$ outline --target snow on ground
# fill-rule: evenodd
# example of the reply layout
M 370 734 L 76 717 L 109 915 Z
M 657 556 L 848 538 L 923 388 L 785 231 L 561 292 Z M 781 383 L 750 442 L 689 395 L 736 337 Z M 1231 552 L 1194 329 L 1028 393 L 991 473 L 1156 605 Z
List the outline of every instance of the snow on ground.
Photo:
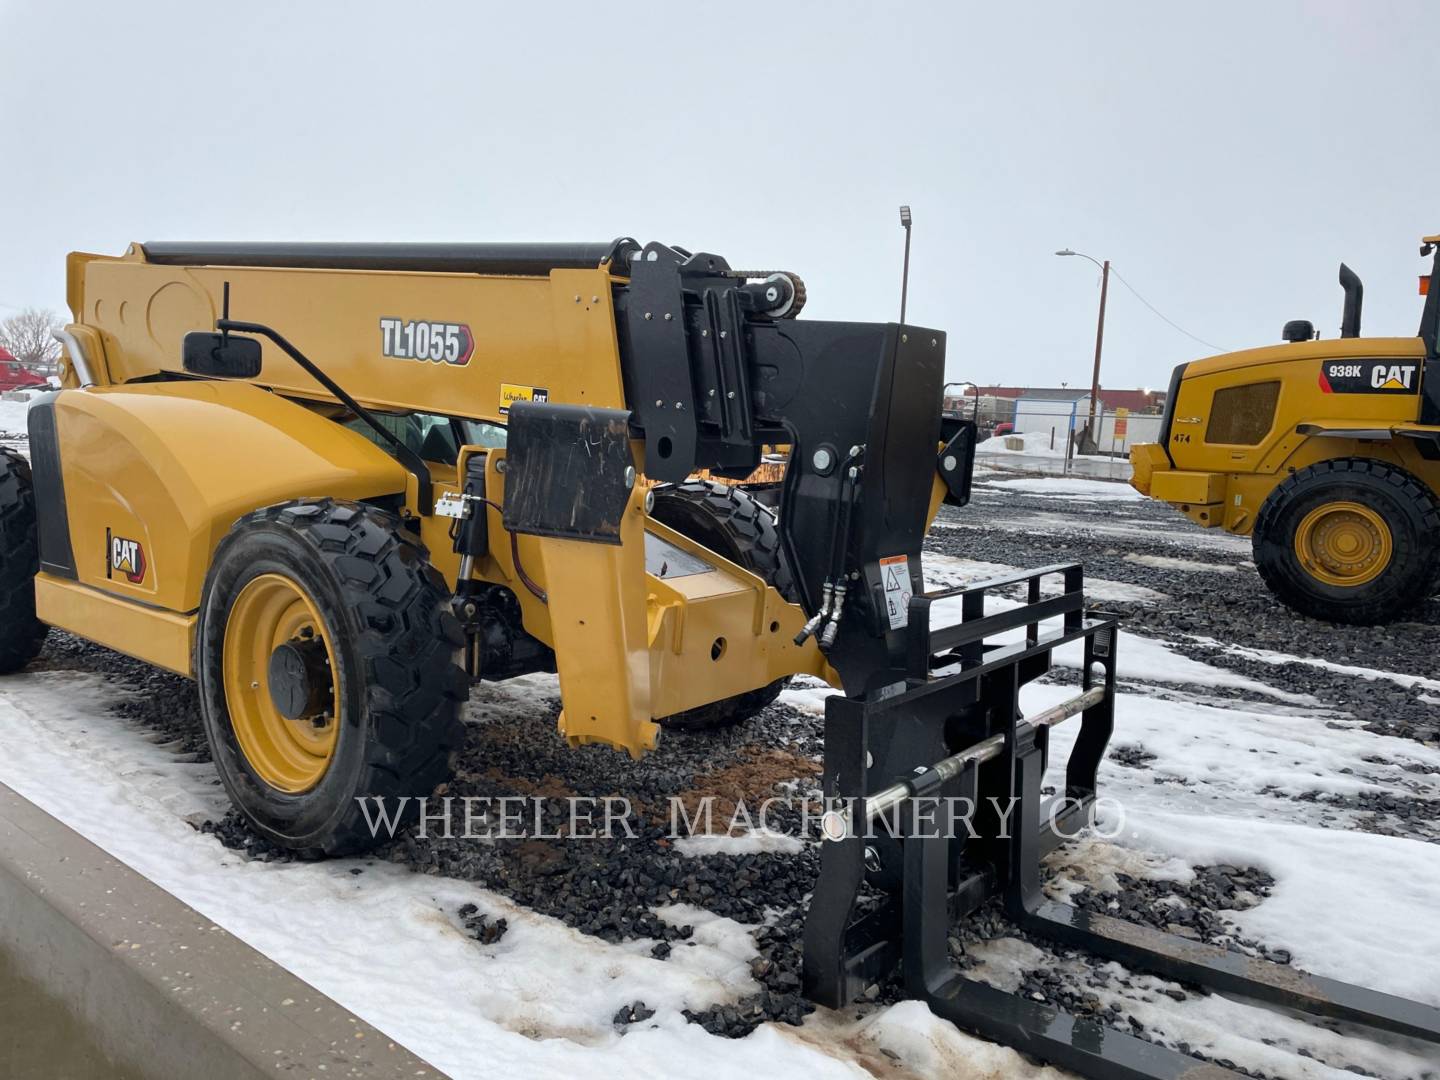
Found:
M 1233 573 L 1236 569 L 1234 565 L 1203 562 L 1183 558 L 1131 553 L 1127 553 L 1123 558 L 1127 561 L 1142 565 L 1163 569 L 1202 572 Z
M 27 423 L 28 403 L 22 402 L 0 400 L 0 446 L 16 449 L 23 454 L 28 451 L 28 428 Z
M 1041 457 L 1062 458 L 1066 457 L 1065 444 L 1065 433 L 1057 432 L 1053 439 L 1057 446 L 1051 447 L 1052 435 L 1048 430 L 1044 432 L 1024 433 L 993 437 L 977 444 L 975 453 L 985 455 L 1027 455 Z M 1018 440 L 1023 444 L 1023 449 L 1013 449 L 1006 443 Z
M 1090 501 L 1138 501 L 1147 497 L 1128 484 L 1101 480 L 1095 480 L 1073 477 L 1032 477 L 1003 480 L 985 480 L 986 486 L 1004 491 L 1027 495 L 1079 499 Z
M 1218 995 L 1187 999 L 1177 1006 L 1161 994 L 1174 985 L 1150 976 L 1125 974 L 1129 987 L 1123 994 L 1103 989 L 1096 995 L 1104 1001 L 1115 1001 L 1148 1027 L 1194 1046 L 1205 1046 L 1210 1054 L 1294 1080 L 1339 1080 L 1356 1075 L 1296 1056 L 1289 1048 L 1296 1045 L 1324 1050 L 1326 1058 L 1347 1059 L 1380 1075 L 1422 1075 L 1427 1063 L 1416 1055 L 1371 1044 L 1359 1044 L 1279 1013 L 1264 1012 Z M 1026 971 L 1049 967 L 1083 980 L 1087 971 L 1076 960 L 1051 957 L 1035 946 L 1010 937 L 983 942 L 971 950 L 980 962 L 971 974 L 997 988 L 1015 993 Z M 1108 854 L 1091 845 L 1086 854 L 1099 859 Z M 1120 974 L 1120 965 L 1109 964 L 1107 969 Z
M 1103 455 L 1073 455 L 1067 459 L 1064 452 L 1063 439 L 1057 439 L 1057 448 L 1050 448 L 1048 432 L 1043 435 L 1024 436 L 1027 446 L 1026 450 L 1012 450 L 1005 446 L 1005 436 L 984 441 L 977 446 L 977 462 L 983 464 L 987 473 L 999 472 L 1069 476 L 1074 475 L 1126 482 L 1134 472 L 1128 458 Z
M 717 1039 L 680 1013 L 754 992 L 752 928 L 698 908 L 670 905 L 655 914 L 695 929 L 690 942 L 657 961 L 646 938 L 610 945 L 471 884 L 367 859 L 295 864 L 251 861 L 193 827 L 226 807 L 211 765 L 189 763 L 149 732 L 106 711 L 124 693 L 100 677 L 38 670 L 0 680 L 0 780 L 459 1080 L 506 1073 L 530 1077 L 895 1077 L 1061 1078 L 1007 1050 L 964 1035 L 917 1003 L 813 1014 L 800 1028 L 768 1023 L 741 1040 Z M 1183 655 L 1178 644 L 1126 630 L 1119 639 L 1115 745 L 1154 756 L 1112 758 L 1104 765 L 1100 832 L 1055 853 L 1050 891 L 1063 898 L 1087 883 L 1112 890 L 1121 876 L 1187 883 L 1204 864 L 1258 867 L 1276 879 L 1270 895 L 1251 908 L 1224 912 L 1240 933 L 1289 952 L 1306 969 L 1440 1006 L 1439 844 L 1361 831 L 1351 797 L 1440 799 L 1440 747 L 1367 730 L 1364 721 L 1325 702 Z M 1437 1076 L 1435 1049 L 1349 1030 L 1338 1032 L 1222 996 L 1184 992 L 1150 977 L 1126 975 L 1095 989 L 1154 1032 L 1275 1077 L 1340 1080 L 1340 1065 L 1402 1080 Z M 975 947 L 979 976 L 1013 990 L 1028 971 L 1054 969 L 1083 982 L 1094 963 L 1004 937 Z M 554 677 L 532 676 L 486 687 L 484 708 L 530 715 L 555 695 Z M 1439 681 L 1236 645 L 1232 655 L 1278 665 L 1299 663 L 1440 692 Z M 933 588 L 1010 573 L 1010 564 L 926 554 L 926 578 Z M 685 854 L 797 850 L 800 840 L 759 832 L 680 842 Z M 1080 648 L 1071 645 L 1054 656 L 1062 680 L 1028 685 L 1020 704 L 1029 713 L 1073 695 Z M 501 941 L 481 946 L 453 913 L 466 902 L 510 925 Z M 779 700 L 809 716 L 820 713 L 831 690 L 818 680 L 798 677 Z M 1165 594 L 1125 582 L 1090 579 L 1086 590 L 1097 599 L 1107 587 L 1140 605 L 1157 603 Z M 1050 784 L 1056 783 L 1079 726 L 1074 721 L 1053 728 Z M 617 1034 L 610 1018 L 638 999 L 657 1013 Z M 1156 568 L 1182 573 L 1232 568 L 1178 558 Z M 991 612 L 1015 606 L 1014 592 L 989 599 Z M 936 620 L 957 615 L 937 604 Z
M 0 400 L 0 433 L 12 435 L 24 435 L 27 431 L 28 402 Z
M 1097 538 L 1110 538 L 1123 543 L 1139 541 L 1164 544 L 1177 550 L 1177 555 L 1217 552 L 1248 558 L 1251 548 L 1250 538 L 1230 535 L 1219 529 L 1185 532 L 1157 529 L 1150 516 L 1131 516 L 1131 508 L 1143 509 L 1146 503 L 1129 501 L 1106 507 L 1104 514 L 1081 516 L 1042 510 L 1011 518 L 960 511 L 963 516 L 935 522 L 931 533 L 967 533 L 977 530 L 996 528 L 1029 536 L 1061 537 L 1075 535 Z M 1077 507 L 1085 506 L 1088 500 L 1067 500 Z M 976 485 L 980 491 L 988 490 L 988 485 Z M 1168 557 L 1145 555 L 1143 559 Z M 1198 563 L 1192 568 L 1201 569 L 1206 564 Z
M 768 1075 L 861 1078 L 867 1076 L 844 1045 L 805 1041 L 772 1024 L 741 1040 L 724 1041 L 687 1022 L 680 1012 L 755 990 L 746 962 L 748 937 L 738 924 L 705 913 L 691 947 L 677 948 L 667 962 L 651 958 L 647 939 L 612 946 L 466 883 L 415 874 L 403 868 L 362 859 L 276 864 L 249 861 L 191 826 L 224 805 L 210 764 L 186 764 L 134 727 L 104 712 L 113 690 L 94 677 L 44 672 L 10 677 L 0 684 L 0 729 L 7 752 L 0 759 L 1 781 L 457 1079 L 508 1074 L 533 1078 L 699 1075 L 747 1080 Z M 509 922 L 509 931 L 493 946 L 479 946 L 449 914 L 467 902 Z M 634 1000 L 645 1000 L 658 1014 L 621 1037 L 610 1024 L 615 1011 Z M 970 1040 L 955 1031 L 951 1051 L 968 1053 Z
M 934 589 L 981 581 L 1014 573 L 1020 568 L 1011 565 L 961 558 L 926 552 L 924 556 L 924 572 L 927 588 Z M 1086 596 L 1092 601 L 1155 603 L 1167 599 L 1166 594 L 1143 586 L 1088 576 L 1085 582 Z
M 779 701 L 793 708 L 816 715 L 824 715 L 824 700 L 836 692 L 829 684 L 820 679 L 806 675 L 793 677 L 789 686 L 780 693 Z
M 1440 778 L 1431 775 L 1418 784 L 1410 767 L 1440 767 L 1440 749 L 1363 731 L 1358 721 L 1318 723 L 1314 714 L 1254 703 L 1226 709 L 1181 695 L 1171 700 L 1126 690 L 1117 695 L 1116 741 L 1157 755 L 1147 768 L 1108 765 L 1097 829 L 1107 838 L 1090 838 L 1067 854 L 1051 893 L 1063 898 L 1076 882 L 1104 877 L 1110 867 L 1154 879 L 1193 880 L 1190 865 L 1258 866 L 1277 880 L 1269 897 L 1252 908 L 1225 913 L 1241 933 L 1289 951 L 1305 970 L 1440 1006 L 1434 961 L 1440 957 L 1440 922 L 1434 915 L 1440 893 L 1440 853 L 1433 844 L 1350 829 L 1356 815 L 1317 803 L 1276 797 L 1312 791 L 1343 793 L 1364 790 L 1404 796 L 1440 797 Z M 1285 1077 L 1339 1077 L 1351 1074 L 1294 1056 L 1297 1049 L 1389 1077 L 1434 1076 L 1435 1047 L 1336 1035 L 1295 1019 L 1213 995 L 1171 1003 L 1154 991 L 1165 983 L 1132 976 L 1123 1007 L 1153 1031 L 1206 1049 L 1207 1053 Z M 1079 728 L 1072 723 L 1052 729 L 1052 759 L 1046 783 L 1063 785 L 1063 765 Z M 1039 684 L 1022 691 L 1022 708 L 1029 713 L 1073 695 L 1073 687 Z M 1365 778 L 1350 772 L 1357 763 L 1378 757 L 1395 761 L 1392 765 L 1365 765 Z
M 1164 642 L 1133 633 L 1126 633 L 1117 647 L 1118 676 L 1128 680 L 1235 688 L 1301 705 L 1316 705 L 1315 698 L 1280 690 L 1240 674 L 1189 659 Z M 1008 567 L 939 555 L 925 555 L 927 587 L 981 581 L 1008 571 Z M 1140 586 L 1089 578 L 1084 585 L 1089 599 L 1126 599 L 1144 602 L 1164 595 Z M 962 604 L 958 598 L 936 602 L 931 609 L 932 627 L 960 621 Z M 1083 645 L 1078 642 L 1056 649 L 1052 658 L 1058 666 L 1079 668 L 1083 661 Z M 999 594 L 987 597 L 987 614 L 1017 608 L 1021 603 Z M 1023 640 L 1023 627 L 991 639 L 1000 643 Z M 1042 633 L 1059 629 L 1059 618 L 1040 622 Z M 1058 591 L 1058 577 L 1045 580 L 1044 596 Z
M 1379 670 L 1312 657 L 1306 657 L 1275 651 L 1223 643 L 1207 637 L 1195 636 L 1197 642 L 1218 647 L 1229 654 L 1274 665 L 1299 664 L 1359 677 L 1368 680 L 1386 680 L 1406 688 L 1420 687 L 1427 690 L 1440 691 L 1440 680 L 1404 673 Z
M 758 852 L 775 852 L 794 853 L 803 849 L 803 843 L 798 837 L 761 828 L 733 835 L 714 833 L 685 837 L 675 841 L 675 848 L 687 856 L 696 857 L 718 854 L 748 854 Z
M 749 928 L 695 908 L 659 908 L 661 918 L 695 926 L 694 943 L 661 962 L 650 957 L 648 939 L 610 946 L 477 887 L 366 860 L 279 864 L 251 862 L 191 827 L 224 805 L 209 764 L 186 764 L 144 732 L 104 713 L 116 691 L 95 677 L 41 671 L 0 682 L 0 728 L 7 748 L 0 779 L 447 1072 L 461 1078 L 509 1070 L 525 1076 L 641 1076 L 666 1075 L 863 1077 L 868 1055 L 891 1049 L 920 1077 L 1043 1075 L 1011 1053 L 967 1038 L 910 1002 L 854 1020 L 821 1011 L 799 1030 L 769 1024 L 742 1040 L 719 1040 L 685 1021 L 680 1012 L 751 992 Z M 1096 875 L 1107 867 L 1183 880 L 1192 864 L 1221 862 L 1262 867 L 1278 879 L 1271 898 L 1233 915 L 1240 930 L 1289 949 L 1307 969 L 1440 1004 L 1431 968 L 1404 959 L 1440 955 L 1440 922 L 1433 918 L 1433 898 L 1440 894 L 1440 859 L 1434 845 L 1342 830 L 1348 812 L 1275 797 L 1307 791 L 1440 794 L 1440 777 L 1405 771 L 1403 764 L 1440 769 L 1440 750 L 1363 731 L 1356 722 L 1317 723 L 1315 713 L 1261 701 L 1209 703 L 1178 689 L 1161 698 L 1144 686 L 1127 686 L 1117 700 L 1117 740 L 1157 756 L 1147 769 L 1108 765 L 1102 830 L 1119 832 L 1112 840 L 1092 839 L 1064 862 Z M 1153 992 L 1157 982 L 1135 977 L 1123 1007 L 1159 1032 L 1283 1076 L 1339 1076 L 1319 1063 L 1298 1066 L 1289 1046 L 1336 1055 L 1337 1036 L 1275 1013 L 1211 997 L 1172 1002 Z M 1380 1076 L 1419 1077 L 1423 1067 L 1413 1053 L 1350 1037 L 1340 1055 Z M 511 926 L 500 943 L 479 947 L 450 914 L 467 901 Z M 617 1008 L 642 999 L 658 1014 L 620 1037 L 609 1022 Z M 1038 684 L 1025 688 L 1021 706 L 1031 712 L 1073 694 L 1073 686 Z M 534 678 L 507 689 L 518 709 L 554 685 Z M 1052 732 L 1056 769 L 1068 752 L 1077 726 L 1067 723 Z M 1397 763 L 1347 775 L 1352 763 L 1377 757 Z M 729 840 L 742 848 L 769 845 L 762 834 Z M 1013 942 L 987 945 L 989 954 L 1032 948 Z M 1356 910 L 1385 915 L 1356 920 Z

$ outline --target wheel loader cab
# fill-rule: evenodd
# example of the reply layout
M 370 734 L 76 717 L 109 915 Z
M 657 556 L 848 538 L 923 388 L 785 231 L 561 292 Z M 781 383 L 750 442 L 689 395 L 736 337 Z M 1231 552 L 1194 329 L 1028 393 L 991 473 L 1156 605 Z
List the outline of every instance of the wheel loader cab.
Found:
M 1435 502 L 1440 489 L 1440 360 L 1435 347 L 1437 287 L 1428 289 L 1419 335 L 1412 337 L 1360 337 L 1360 279 L 1341 265 L 1346 298 L 1341 338 L 1313 339 L 1309 323 L 1293 322 L 1286 325 L 1287 343 L 1202 359 L 1178 367 L 1171 378 L 1160 442 L 1132 449 L 1133 485 L 1143 493 L 1166 502 L 1198 524 L 1252 537 L 1259 572 L 1282 599 L 1308 614 L 1346 621 L 1386 619 L 1428 596 L 1437 566 Z

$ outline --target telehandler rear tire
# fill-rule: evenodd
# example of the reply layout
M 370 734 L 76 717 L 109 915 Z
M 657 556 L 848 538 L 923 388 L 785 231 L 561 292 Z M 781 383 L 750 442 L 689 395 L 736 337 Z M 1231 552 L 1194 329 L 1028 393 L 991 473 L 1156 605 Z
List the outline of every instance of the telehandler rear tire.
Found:
M 276 844 L 312 857 L 358 852 L 390 838 L 393 828 L 371 829 L 378 812 L 403 824 L 414 819 L 418 801 L 450 775 L 451 755 L 464 742 L 459 707 L 468 695 L 468 682 L 457 660 L 464 636 L 448 605 L 449 593 L 422 545 L 404 532 L 397 518 L 367 505 L 324 499 L 291 502 L 258 510 L 239 520 L 219 546 L 207 578 L 199 618 L 195 661 L 204 726 L 220 777 L 235 805 L 259 833 Z
M 788 600 L 794 601 L 794 580 L 782 555 L 774 512 L 743 489 L 714 481 L 690 480 L 678 484 L 657 486 L 650 516 L 765 580 Z M 669 730 L 696 731 L 728 727 L 746 721 L 774 702 L 790 680 L 783 678 L 754 690 L 656 720 Z
M 36 618 L 34 578 L 38 570 L 38 548 L 35 506 L 30 466 L 22 455 L 8 448 L 0 448 L 0 675 L 23 667 L 38 654 L 49 628 Z
M 1440 504 L 1428 487 L 1404 469 L 1373 459 L 1345 458 L 1317 463 L 1294 472 L 1273 490 L 1258 514 L 1252 540 L 1254 560 L 1262 579 L 1279 599 L 1302 614 L 1338 623 L 1372 625 L 1389 621 L 1427 599 L 1433 590 L 1440 553 Z

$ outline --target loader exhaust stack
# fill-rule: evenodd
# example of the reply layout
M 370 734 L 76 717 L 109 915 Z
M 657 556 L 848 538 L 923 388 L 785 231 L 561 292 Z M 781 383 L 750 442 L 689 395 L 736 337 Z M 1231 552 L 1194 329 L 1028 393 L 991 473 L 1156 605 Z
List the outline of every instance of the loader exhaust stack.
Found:
M 1341 338 L 1358 338 L 1361 332 L 1361 318 L 1363 299 L 1363 285 L 1357 274 L 1342 262 L 1339 271 L 1339 282 L 1344 291 L 1344 302 L 1340 334 Z

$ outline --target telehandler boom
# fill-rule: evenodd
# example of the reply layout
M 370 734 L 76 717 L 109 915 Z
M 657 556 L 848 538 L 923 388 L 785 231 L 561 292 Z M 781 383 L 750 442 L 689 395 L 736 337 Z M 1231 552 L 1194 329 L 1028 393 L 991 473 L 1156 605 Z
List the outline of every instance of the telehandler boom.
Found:
M 1421 1038 L 1440 1039 L 1438 1010 L 1075 910 L 1042 895 L 1040 858 L 1087 822 L 1114 716 L 1116 622 L 1085 611 L 1081 567 L 1063 564 L 927 594 L 919 565 L 924 534 L 941 501 L 968 501 L 975 426 L 940 416 L 945 336 L 914 325 L 797 320 L 804 288 L 792 273 L 734 271 L 721 256 L 621 239 L 611 244 L 138 244 L 119 258 L 72 254 L 63 389 L 35 400 L 29 411 L 30 455 L 0 454 L 0 671 L 23 667 L 52 625 L 196 679 L 215 767 L 239 812 L 270 841 L 310 854 L 352 853 L 376 842 L 362 806 L 428 794 L 445 778 L 469 681 L 552 670 L 560 676 L 562 737 L 640 753 L 655 746 L 659 727 L 736 723 L 771 701 L 789 675 L 808 672 L 842 689 L 826 706 L 821 870 L 804 931 L 805 990 L 835 1008 L 899 971 L 908 992 L 964 1027 L 1096 1078 L 1232 1076 L 1229 1070 L 966 979 L 946 958 L 950 923 L 996 894 L 1025 928 L 1167 976 Z M 1019 689 L 1048 671 L 1057 646 L 1084 650 L 1078 694 L 1026 720 Z M 791 448 L 776 513 L 739 487 L 690 477 L 745 478 L 773 445 Z M 1041 799 L 1051 726 L 1080 717 L 1060 794 Z M 995 590 L 1022 595 L 1020 604 L 987 604 Z

